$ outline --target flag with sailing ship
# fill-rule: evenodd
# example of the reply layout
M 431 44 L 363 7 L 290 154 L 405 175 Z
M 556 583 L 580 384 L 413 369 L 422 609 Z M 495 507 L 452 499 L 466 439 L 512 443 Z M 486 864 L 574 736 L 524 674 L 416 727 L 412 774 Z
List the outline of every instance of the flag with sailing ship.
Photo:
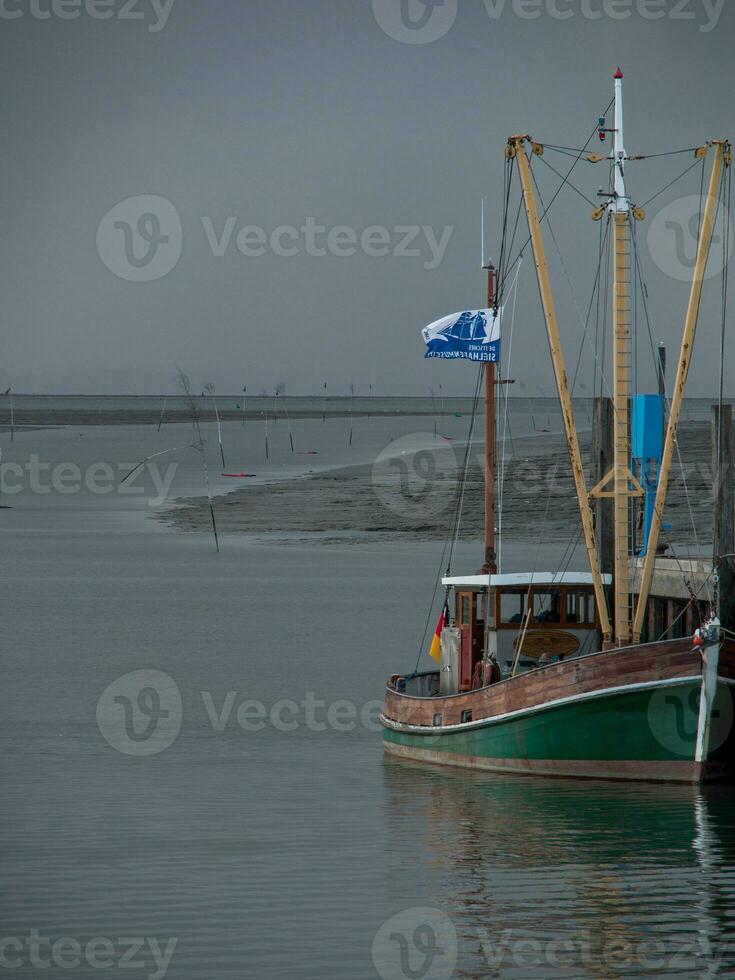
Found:
M 503 308 L 466 311 L 450 315 L 434 322 L 422 330 L 422 336 L 427 347 L 425 358 L 464 359 L 479 362 L 498 363 L 500 358 L 500 327 Z

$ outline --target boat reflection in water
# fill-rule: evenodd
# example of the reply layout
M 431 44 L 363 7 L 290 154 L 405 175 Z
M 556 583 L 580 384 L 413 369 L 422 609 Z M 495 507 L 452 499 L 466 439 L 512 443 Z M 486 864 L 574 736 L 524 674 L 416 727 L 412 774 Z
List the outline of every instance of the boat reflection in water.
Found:
M 735 894 L 735 788 L 723 785 L 698 787 L 668 784 L 656 785 L 514 777 L 401 762 L 386 757 L 384 778 L 386 825 L 392 861 L 387 880 L 390 914 L 413 908 L 434 907 L 449 916 L 457 933 L 456 976 L 593 977 L 664 975 L 695 977 L 735 975 L 735 930 L 730 912 Z M 447 975 L 437 960 L 436 977 Z

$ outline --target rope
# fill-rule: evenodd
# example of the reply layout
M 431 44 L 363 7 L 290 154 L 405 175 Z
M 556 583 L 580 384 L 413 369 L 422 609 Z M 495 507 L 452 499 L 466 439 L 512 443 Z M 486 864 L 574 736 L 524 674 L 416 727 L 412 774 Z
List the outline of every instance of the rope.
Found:
M 588 148 L 598 130 L 597 125 L 592 131 L 586 142 L 585 146 L 578 154 L 574 162 L 559 186 L 548 206 L 544 211 L 540 219 L 539 224 L 543 223 L 554 204 L 564 186 L 568 181 L 572 173 Z M 515 260 L 510 265 L 503 279 L 502 286 L 530 242 L 532 237 L 529 235 Z M 614 97 L 608 105 L 604 112 L 605 116 L 614 102 Z
M 573 393 L 581 363 L 581 357 L 585 338 L 590 346 L 598 371 L 600 369 L 597 360 L 597 353 L 593 347 L 589 334 L 588 329 L 595 292 L 600 277 L 602 257 L 600 254 L 597 273 L 589 306 L 586 320 L 582 318 L 582 313 L 576 296 L 571 278 L 551 223 L 550 218 L 547 222 L 550 234 L 564 272 L 583 332 L 583 342 L 580 347 L 577 363 L 570 390 Z M 543 207 L 543 198 L 535 175 L 531 169 L 532 176 L 537 193 Z M 608 395 L 613 395 L 603 376 L 602 383 L 607 387 Z
M 452 542 L 447 569 L 447 576 L 450 574 L 456 548 L 459 537 L 469 465 L 471 457 L 471 450 L 477 413 L 477 407 L 481 390 L 483 375 L 483 366 L 479 368 L 475 391 L 470 426 L 465 451 L 465 457 L 463 463 L 460 490 L 455 516 Z
M 597 204 L 589 198 L 573 184 L 568 180 L 565 182 L 584 200 L 594 208 L 596 208 Z M 565 179 L 561 173 L 549 163 L 545 160 L 543 156 L 536 157 L 546 166 L 554 172 L 557 176 L 563 180 Z
M 641 205 L 644 208 L 649 205 L 666 191 L 689 173 L 699 165 L 701 161 L 697 160 L 677 177 L 675 178 L 659 191 Z M 701 162 L 702 166 L 702 173 L 704 176 L 704 158 Z
M 502 538 L 505 468 L 507 434 L 508 430 L 508 402 L 510 385 L 506 385 L 504 395 L 504 417 L 499 485 L 498 532 L 498 570 L 502 568 Z M 508 358 L 507 363 L 507 372 L 510 376 L 512 361 L 513 340 L 519 277 L 522 266 L 522 260 L 518 267 L 511 289 L 513 300 Z
M 639 258 L 636 225 L 633 221 L 631 237 L 636 276 L 640 283 L 644 311 L 654 367 L 656 366 L 656 355 L 649 308 L 647 303 L 648 293 Z M 696 548 L 699 550 L 700 546 L 685 470 L 678 439 L 675 442 L 675 448 L 691 525 Z M 667 380 L 665 378 L 665 397 L 667 413 L 670 407 L 671 398 Z M 637 575 L 633 577 L 633 593 L 638 583 Z M 668 541 L 669 546 L 673 552 L 673 545 Z M 663 523 L 663 512 L 659 516 Z
M 468 438 L 463 465 L 463 472 L 460 499 L 455 510 L 455 518 L 445 534 L 444 543 L 423 632 L 418 650 L 414 674 L 418 671 L 420 660 L 425 647 L 437 593 L 442 579 L 445 558 L 449 547 L 450 540 L 452 540 L 450 555 L 444 574 L 449 575 L 451 568 L 461 512 L 461 500 L 464 495 L 464 488 L 466 484 L 466 472 L 476 415 L 482 371 L 480 371 L 476 386 Z M 445 592 L 448 597 L 449 589 Z

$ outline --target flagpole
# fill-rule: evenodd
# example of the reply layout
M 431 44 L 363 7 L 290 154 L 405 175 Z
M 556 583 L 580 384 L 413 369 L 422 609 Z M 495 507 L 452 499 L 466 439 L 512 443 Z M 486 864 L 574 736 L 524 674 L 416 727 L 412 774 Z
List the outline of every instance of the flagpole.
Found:
M 485 408 L 485 557 L 482 572 L 486 574 L 497 574 L 497 559 L 495 533 L 496 523 L 496 366 L 494 362 L 486 362 L 485 369 L 486 403 Z M 491 261 L 486 268 L 488 274 L 487 293 L 487 308 L 492 311 L 495 307 L 496 275 L 495 268 Z

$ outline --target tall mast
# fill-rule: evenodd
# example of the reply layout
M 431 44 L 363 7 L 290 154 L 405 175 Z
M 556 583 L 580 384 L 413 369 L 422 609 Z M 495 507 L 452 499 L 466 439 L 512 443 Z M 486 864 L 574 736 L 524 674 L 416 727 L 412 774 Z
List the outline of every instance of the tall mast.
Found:
M 496 413 L 495 409 L 496 395 L 496 366 L 494 362 L 486 362 L 485 369 L 486 401 L 485 406 L 485 552 L 483 574 L 497 574 L 497 559 L 495 534 L 496 522 Z M 486 268 L 488 273 L 487 288 L 487 308 L 493 311 L 496 300 L 496 271 L 491 261 Z
M 614 464 L 615 606 L 614 614 L 616 643 L 620 646 L 629 644 L 631 637 L 629 550 L 630 534 L 630 455 L 629 432 L 630 362 L 630 292 L 631 270 L 630 205 L 625 186 L 625 166 L 627 159 L 624 140 L 623 95 L 623 74 L 619 67 L 615 75 L 615 113 L 613 167 L 613 200 L 612 205 L 614 228 L 613 293 L 614 349 L 613 368 L 614 415 Z
M 532 142 L 529 136 L 517 135 L 509 138 L 506 155 L 517 159 L 520 177 L 551 354 L 559 397 L 585 543 L 589 561 L 604 641 L 609 642 L 611 638 L 611 627 L 594 528 L 594 524 L 574 416 L 571 393 L 561 343 L 559 327 L 550 280 L 550 276 L 543 241 L 531 169 L 525 143 L 531 142 L 532 154 L 543 155 L 543 145 Z

